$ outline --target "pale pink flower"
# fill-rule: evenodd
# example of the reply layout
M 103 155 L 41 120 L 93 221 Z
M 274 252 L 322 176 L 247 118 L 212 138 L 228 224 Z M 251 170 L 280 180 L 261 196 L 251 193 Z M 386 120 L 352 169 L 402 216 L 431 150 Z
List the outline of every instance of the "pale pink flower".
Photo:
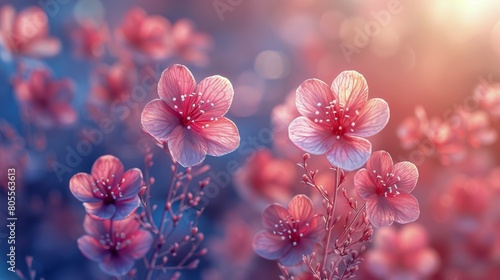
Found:
M 97 23 L 91 20 L 87 20 L 80 23 L 76 28 L 72 29 L 70 34 L 75 48 L 75 53 L 79 56 L 83 58 L 97 58 L 101 57 L 104 53 L 105 48 L 105 44 L 108 39 L 108 26 L 104 23 Z
M 286 160 L 274 158 L 270 151 L 266 149 L 260 149 L 254 153 L 240 169 L 238 169 L 234 176 L 237 188 L 241 195 L 246 199 L 253 202 L 265 200 L 266 203 L 286 200 L 287 202 L 292 196 L 291 188 L 293 185 L 295 177 L 294 173 L 295 169 L 294 164 Z
M 147 231 L 141 229 L 139 224 L 135 217 L 130 217 L 119 221 L 113 220 L 95 220 L 88 216 L 84 220 L 84 227 L 86 234 L 78 239 L 78 246 L 83 255 L 89 259 L 98 262 L 102 271 L 111 276 L 120 276 L 131 270 L 134 265 L 135 260 L 142 258 L 151 248 L 153 241 L 152 235 Z
M 379 279 L 396 280 L 412 280 L 425 279 L 438 270 L 440 263 L 439 256 L 435 250 L 428 246 L 427 234 L 424 228 L 418 224 L 406 225 L 398 231 L 391 227 L 380 229 L 376 231 L 374 239 L 374 248 L 367 253 L 366 260 L 368 270 Z
M 322 217 L 314 213 L 313 205 L 310 199 L 304 195 L 296 195 L 290 202 L 286 208 L 278 204 L 273 204 L 267 207 L 263 212 L 262 220 L 265 230 L 260 231 L 255 237 L 253 243 L 254 251 L 261 257 L 271 260 L 277 260 L 285 266 L 291 266 L 296 265 L 302 261 L 302 256 L 311 254 L 314 249 L 314 245 L 322 240 L 325 234 L 324 223 Z
M 400 139 L 402 143 L 403 148 L 407 149 L 411 149 L 418 145 L 426 136 L 426 134 L 429 128 L 429 121 L 425 109 L 421 106 L 417 106 L 415 109 L 415 116 L 410 117 L 405 119 L 399 127 L 398 126 L 397 134 Z
M 484 111 L 480 110 L 472 112 L 461 109 L 460 110 L 456 110 L 450 120 L 450 122 L 454 130 L 454 133 L 464 141 L 464 144 L 468 144 L 473 148 L 478 148 L 482 146 L 489 145 L 495 142 L 497 138 L 497 131 L 491 127 L 488 114 Z
M 110 104 L 116 101 L 124 102 L 128 99 L 137 80 L 137 74 L 133 66 L 125 62 L 120 62 L 109 66 L 105 65 L 99 66 L 94 73 L 91 94 L 99 102 L 106 104 Z
M 142 56 L 154 59 L 165 59 L 171 52 L 171 45 L 169 42 L 168 38 L 170 30 L 170 22 L 165 18 L 161 16 L 149 16 L 142 8 L 133 8 L 126 14 L 122 23 L 116 30 L 116 35 L 125 42 L 127 46 Z
M 496 83 L 490 84 L 485 81 L 483 81 L 475 88 L 474 95 L 475 98 L 479 103 L 493 118 L 498 119 L 500 118 L 500 83 Z
M 232 86 L 229 80 L 218 75 L 205 78 L 197 87 L 194 77 L 185 66 L 177 64 L 167 68 L 162 74 L 158 84 L 158 92 L 160 99 L 155 99 L 146 105 L 141 116 L 141 121 L 145 130 L 158 141 L 167 146 L 172 158 L 183 166 L 193 166 L 200 163 L 205 159 L 206 155 L 221 156 L 233 151 L 239 146 L 240 138 L 236 125 L 230 120 L 224 117 L 231 104 L 234 93 Z
M 71 192 L 78 200 L 82 202 L 88 214 L 95 219 L 109 219 L 120 220 L 125 218 L 134 213 L 140 203 L 138 192 L 144 184 L 141 170 L 136 168 L 130 169 L 125 172 L 123 165 L 119 159 L 111 155 L 105 155 L 97 159 L 92 166 L 91 174 L 85 173 L 78 173 L 71 178 L 69 184 Z
M 212 47 L 212 41 L 211 37 L 203 33 L 195 32 L 195 26 L 189 19 L 180 19 L 173 25 L 171 33 L 174 52 L 183 59 L 188 62 L 203 66 L 207 64 L 209 59 L 206 52 Z
M 367 101 L 368 93 L 368 87 L 366 81 L 362 75 L 355 71 L 344 71 L 335 79 L 330 87 L 325 83 L 317 79 L 311 79 L 304 81 L 297 90 L 296 102 L 297 110 L 303 115 L 293 120 L 289 127 L 289 136 L 292 142 L 304 151 L 313 154 L 325 154 L 332 165 L 351 171 L 359 168 L 366 162 L 371 153 L 372 146 L 370 142 L 364 138 L 374 135 L 382 130 L 389 120 L 389 107 L 383 99 L 375 98 Z
M 73 98 L 73 85 L 70 79 L 64 79 L 56 80 L 51 77 L 51 72 L 47 69 L 40 68 L 30 71 L 26 79 L 22 79 L 16 75 L 13 80 L 13 84 L 16 95 L 21 104 L 28 119 L 35 124 L 44 128 L 49 128 L 57 126 L 64 126 L 72 124 L 76 121 L 76 113 L 70 104 Z
M 23 55 L 37 57 L 43 57 L 52 56 L 58 53 L 60 49 L 60 41 L 53 37 L 48 36 L 49 29 L 48 18 L 44 11 L 40 8 L 35 6 L 27 8 L 17 14 L 14 8 L 9 5 L 5 5 L 0 10 L 0 43 L 11 53 L 15 55 Z
M 415 221 L 419 216 L 420 212 L 418 200 L 409 193 L 415 188 L 418 178 L 418 168 L 412 163 L 407 161 L 394 164 L 389 153 L 382 151 L 378 151 L 373 153 L 366 165 L 366 169 L 359 170 L 355 175 L 354 180 L 354 184 L 357 194 L 366 201 L 366 209 L 367 217 L 375 227 L 389 226 L 395 221 L 399 223 L 407 223 Z

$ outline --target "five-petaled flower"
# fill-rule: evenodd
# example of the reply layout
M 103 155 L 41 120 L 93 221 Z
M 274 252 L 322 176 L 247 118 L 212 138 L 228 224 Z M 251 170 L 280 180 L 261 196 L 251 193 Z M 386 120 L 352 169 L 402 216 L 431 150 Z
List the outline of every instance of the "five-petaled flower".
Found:
M 79 173 L 73 176 L 70 181 L 70 189 L 74 196 L 82 202 L 88 214 L 95 219 L 107 219 L 120 220 L 129 216 L 136 210 L 139 205 L 140 201 L 138 193 L 143 185 L 143 179 L 142 172 L 136 168 L 130 169 L 124 172 L 124 167 L 119 159 L 111 155 L 104 155 L 97 159 L 93 165 L 91 174 L 83 173 Z
M 410 193 L 416 185 L 418 178 L 418 168 L 412 163 L 407 161 L 394 164 L 390 155 L 384 151 L 378 151 L 373 153 L 366 165 L 366 169 L 362 169 L 357 172 L 354 178 L 354 184 L 357 194 L 366 201 L 366 208 L 367 216 L 375 227 L 389 226 L 395 221 L 402 224 L 415 221 L 419 217 L 420 211 L 417 199 Z
M 316 243 L 322 240 L 325 234 L 324 224 L 321 215 L 314 215 L 312 201 L 306 195 L 297 195 L 289 202 L 288 209 L 278 204 L 273 204 L 264 209 L 262 220 L 265 230 L 260 231 L 255 237 L 253 243 L 254 251 L 261 257 L 272 260 L 279 260 L 283 265 L 290 266 L 298 264 L 302 260 L 302 256 L 311 254 Z
M 153 242 L 153 237 L 149 232 L 139 228 L 139 224 L 135 217 L 131 217 L 121 220 L 94 220 L 88 215 L 84 222 L 84 227 L 86 234 L 78 239 L 78 246 L 83 255 L 91 260 L 98 262 L 101 269 L 106 273 L 112 276 L 119 276 L 125 274 L 133 267 L 135 260 L 143 257 L 149 250 Z
M 349 171 L 360 168 L 367 160 L 371 153 L 371 143 L 363 137 L 373 136 L 384 128 L 389 119 L 389 107 L 383 99 L 375 98 L 367 101 L 368 93 L 368 87 L 366 81 L 362 75 L 355 71 L 344 71 L 334 80 L 331 87 L 319 79 L 308 79 L 301 84 L 296 93 L 296 106 L 301 116 L 292 121 L 289 127 L 289 137 L 294 144 L 306 152 L 313 154 L 326 154 L 328 160 L 333 165 Z
M 236 125 L 230 120 L 224 117 L 231 104 L 234 93 L 232 86 L 229 80 L 218 75 L 205 78 L 197 87 L 194 77 L 185 66 L 176 64 L 168 68 L 162 73 L 158 86 L 158 92 L 160 99 L 155 99 L 146 105 L 141 116 L 141 121 L 145 130 L 158 141 L 164 144 L 168 149 L 172 157 L 184 167 L 196 165 L 203 161 L 206 155 L 221 156 L 233 151 L 239 146 L 240 138 Z
M 23 111 L 29 121 L 38 126 L 44 128 L 50 128 L 71 125 L 76 121 L 77 115 L 71 104 L 73 97 L 74 86 L 71 80 L 66 78 L 62 79 L 57 79 L 53 78 L 50 70 L 43 68 L 36 68 L 29 71 L 26 77 L 21 77 L 21 74 L 15 76 L 12 81 L 16 96 L 21 104 Z

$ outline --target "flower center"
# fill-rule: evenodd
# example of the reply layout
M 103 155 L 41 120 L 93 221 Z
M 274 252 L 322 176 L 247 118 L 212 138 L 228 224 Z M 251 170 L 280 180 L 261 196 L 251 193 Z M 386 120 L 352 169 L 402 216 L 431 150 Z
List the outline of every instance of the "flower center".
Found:
M 276 235 L 281 236 L 281 240 L 286 241 L 292 243 L 293 246 L 297 246 L 309 226 L 309 223 L 305 223 L 305 224 L 301 226 L 300 221 L 291 216 L 288 216 L 283 219 L 280 219 L 275 225 L 275 230 L 273 230 L 273 234 Z
M 128 246 L 131 242 L 130 238 L 128 238 L 124 232 L 119 233 L 119 232 L 114 232 L 109 233 L 104 234 L 106 235 L 101 235 L 99 239 L 100 244 L 106 249 L 109 250 L 112 255 L 118 255 L 119 251 L 119 250 L 123 249 Z
M 181 120 L 181 124 L 185 126 L 187 129 L 191 129 L 194 126 L 197 121 L 203 120 L 203 123 L 200 127 L 203 129 L 209 126 L 208 122 L 212 121 L 216 121 L 219 119 L 214 117 L 208 118 L 210 119 L 201 117 L 211 108 L 216 105 L 208 99 L 203 101 L 202 96 L 203 95 L 200 91 L 199 93 L 192 93 L 188 95 L 184 94 L 180 96 L 180 100 L 174 96 L 172 99 L 173 107 L 175 111 L 179 114 Z
M 346 133 L 350 133 L 354 132 L 355 125 L 356 125 L 355 121 L 359 115 L 359 111 L 355 110 L 353 116 L 349 110 L 349 107 L 346 107 L 335 99 L 325 106 L 321 102 L 317 103 L 318 110 L 314 113 L 319 117 L 314 119 L 314 122 L 320 124 L 329 126 L 331 129 L 333 134 L 338 139 Z M 320 118 L 320 114 L 327 117 L 325 118 Z
M 377 193 L 379 196 L 390 197 L 394 197 L 400 194 L 398 190 L 398 186 L 397 185 L 401 180 L 400 176 L 397 176 L 393 173 L 386 173 L 385 176 L 382 174 L 378 174 L 376 170 L 373 170 L 373 175 L 374 173 L 376 183 Z
M 102 177 L 94 182 L 92 184 L 94 196 L 103 200 L 107 204 L 114 204 L 117 198 L 123 197 L 121 186 L 125 181 L 125 178 L 122 178 L 117 184 L 115 181 L 115 174 L 111 174 L 111 179 Z

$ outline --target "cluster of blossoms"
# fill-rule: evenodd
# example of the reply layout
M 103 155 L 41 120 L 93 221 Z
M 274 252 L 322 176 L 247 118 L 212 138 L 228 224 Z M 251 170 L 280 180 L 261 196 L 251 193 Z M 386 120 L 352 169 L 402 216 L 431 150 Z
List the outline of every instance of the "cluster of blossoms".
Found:
M 476 87 L 473 95 L 469 98 L 465 100 L 463 106 L 454 106 L 452 110 L 447 111 L 442 118 L 435 117 L 430 119 L 422 106 L 416 106 L 414 116 L 406 118 L 399 127 L 398 134 L 404 149 L 412 150 L 413 157 L 420 160 L 423 157 L 437 157 L 443 165 L 448 165 L 462 161 L 467 157 L 469 150 L 476 149 L 493 144 L 498 138 L 497 132 L 492 126 L 491 122 L 498 119 L 498 110 L 496 110 L 500 99 L 500 95 L 497 85 L 490 85 L 483 81 Z
M 86 234 L 78 240 L 78 245 L 82 253 L 88 258 L 98 262 L 103 271 L 112 276 L 121 276 L 127 273 L 134 275 L 133 267 L 135 260 L 145 257 L 148 252 L 153 251 L 146 267 L 146 279 L 152 279 L 155 270 L 175 270 L 196 268 L 199 261 L 197 257 L 203 256 L 207 250 L 199 247 L 204 238 L 198 231 L 196 224 L 204 209 L 197 207 L 203 193 L 203 189 L 209 182 L 208 178 L 199 182 L 198 188 L 192 189 L 189 185 L 194 176 L 199 176 L 208 170 L 208 166 L 192 167 L 201 163 L 207 154 L 218 156 L 226 154 L 236 149 L 239 144 L 239 133 L 233 122 L 223 116 L 231 104 L 233 93 L 232 86 L 226 78 L 215 76 L 207 78 L 197 87 L 190 71 L 183 65 L 173 65 L 164 71 L 159 81 L 158 90 L 161 99 L 154 100 L 144 107 L 141 119 L 145 129 L 152 135 L 158 144 L 166 149 L 173 160 L 171 182 L 159 225 L 153 220 L 153 212 L 157 207 L 150 204 L 151 188 L 155 178 L 143 178 L 142 171 L 136 168 L 126 171 L 118 158 L 110 155 L 103 156 L 96 160 L 92 168 L 91 174 L 79 173 L 73 176 L 70 181 L 70 189 L 74 196 L 83 203 L 87 214 L 84 224 Z M 189 232 L 179 241 L 168 239 L 186 214 L 190 214 L 189 223 Z M 176 257 L 178 253 L 188 248 L 188 252 L 176 265 L 168 267 L 169 257 Z M 147 175 L 152 164 L 152 153 L 148 150 L 145 159 Z M 178 171 L 179 165 L 187 167 L 185 171 Z M 163 261 L 157 264 L 158 258 Z M 143 210 L 137 211 L 141 205 Z
M 370 239 L 373 232 L 372 226 L 377 227 L 389 226 L 394 222 L 405 224 L 416 220 L 420 213 L 418 201 L 410 193 L 416 185 L 418 177 L 418 171 L 415 165 L 409 162 L 393 163 L 391 156 L 385 151 L 372 152 L 371 142 L 364 138 L 372 136 L 383 130 L 389 119 L 389 108 L 385 101 L 377 98 L 368 100 L 368 86 L 363 76 L 355 71 L 344 71 L 336 78 L 331 87 L 317 79 L 306 80 L 296 91 L 296 105 L 300 115 L 289 124 L 289 138 L 299 148 L 311 154 L 326 155 L 335 175 L 334 181 L 327 182 L 331 187 L 318 183 L 317 176 L 319 172 L 311 170 L 308 164 L 309 154 L 305 154 L 300 165 L 305 171 L 302 179 L 304 184 L 313 188 L 320 194 L 323 201 L 324 212 L 315 212 L 311 199 L 304 195 L 298 195 L 293 198 L 286 208 L 278 204 L 273 204 L 264 209 L 262 219 L 265 229 L 255 236 L 253 246 L 256 253 L 266 259 L 278 260 L 285 279 L 293 279 L 290 269 L 298 270 L 298 275 L 320 279 L 343 279 L 352 278 L 362 260 L 361 253 L 366 250 L 362 244 Z M 363 165 L 367 167 L 357 171 L 354 177 L 354 188 L 357 194 L 365 203 L 361 207 L 349 194 L 344 185 L 348 172 L 360 169 Z M 341 204 L 339 195 L 340 189 L 350 209 L 343 213 L 335 213 Z

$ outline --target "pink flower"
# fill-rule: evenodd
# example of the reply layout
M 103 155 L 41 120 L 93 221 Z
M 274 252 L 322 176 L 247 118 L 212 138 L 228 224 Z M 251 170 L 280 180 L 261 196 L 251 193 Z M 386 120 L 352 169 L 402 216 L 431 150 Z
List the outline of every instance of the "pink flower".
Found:
M 500 84 L 498 83 L 490 84 L 483 80 L 476 88 L 474 92 L 474 97 L 479 103 L 493 118 L 498 119 L 500 118 Z
M 395 221 L 399 223 L 407 223 L 415 221 L 419 217 L 420 211 L 418 202 L 414 196 L 409 193 L 415 188 L 418 178 L 418 171 L 416 167 L 413 163 L 407 161 L 394 164 L 390 155 L 384 151 L 378 151 L 373 153 L 366 165 L 366 169 L 362 169 L 357 172 L 354 178 L 354 184 L 357 194 L 366 201 L 366 208 L 367 216 L 375 227 L 389 226 Z
M 294 144 L 306 152 L 313 154 L 325 154 L 332 165 L 351 171 L 361 167 L 367 160 L 371 153 L 371 143 L 363 137 L 371 136 L 381 131 L 387 123 L 390 115 L 388 105 L 383 99 L 375 98 L 367 101 L 368 93 L 368 87 L 366 81 L 362 75 L 355 71 L 344 71 L 334 80 L 331 87 L 317 79 L 311 79 L 304 81 L 297 90 L 296 102 L 297 110 L 303 115 L 293 120 L 289 127 L 289 137 Z
M 71 37 L 75 46 L 75 51 L 77 55 L 83 58 L 98 58 L 102 56 L 104 52 L 106 40 L 108 39 L 108 26 L 104 23 L 99 24 L 94 21 L 90 20 L 82 21 L 77 28 L 71 30 Z
M 88 214 L 97 219 L 109 219 L 120 220 L 125 218 L 132 214 L 137 208 L 140 202 L 138 193 L 143 184 L 142 172 L 136 168 L 130 169 L 124 172 L 124 167 L 119 159 L 111 155 L 106 155 L 100 157 L 94 162 L 91 173 L 79 173 L 73 176 L 70 180 L 70 190 L 77 199 L 82 202 Z
M 60 49 L 60 42 L 55 38 L 48 36 L 48 18 L 44 11 L 38 7 L 31 7 L 27 8 L 16 15 L 14 8 L 9 5 L 5 5 L 0 10 L 0 42 L 7 50 L 13 54 L 26 55 L 36 57 L 41 57 L 52 56 L 58 53 Z
M 26 79 L 22 79 L 16 76 L 13 80 L 13 85 L 17 98 L 23 107 L 25 113 L 30 121 L 39 126 L 44 128 L 48 128 L 56 126 L 63 126 L 73 124 L 76 120 L 76 114 L 70 103 L 73 97 L 73 85 L 70 79 L 53 80 L 49 70 L 40 68 L 32 70 Z
M 133 66 L 124 62 L 120 62 L 110 66 L 106 65 L 102 65 L 98 67 L 93 78 L 93 84 L 91 92 L 92 96 L 101 103 L 110 104 L 115 101 L 119 101 L 122 102 L 127 100 L 130 95 L 137 78 L 137 74 Z
M 246 199 L 250 201 L 254 204 L 258 201 L 266 200 L 266 206 L 269 201 L 273 202 L 285 200 L 288 201 L 292 195 L 291 189 L 295 178 L 294 172 L 295 168 L 294 164 L 286 160 L 274 158 L 270 151 L 266 149 L 260 149 L 254 153 L 240 169 L 238 169 L 234 176 L 237 188 L 241 195 Z
M 116 31 L 117 36 L 125 42 L 128 46 L 141 55 L 147 57 L 155 59 L 164 59 L 171 53 L 171 46 L 168 40 L 168 36 L 170 31 L 170 23 L 166 18 L 159 16 L 148 16 L 144 10 L 140 8 L 133 8 L 126 14 L 121 26 Z
M 153 241 L 152 235 L 148 232 L 139 228 L 139 224 L 133 216 L 119 221 L 113 220 L 95 220 L 88 216 L 84 220 L 84 227 L 86 234 L 78 239 L 78 246 L 83 255 L 89 259 L 98 262 L 101 269 L 110 276 L 119 276 L 128 272 L 134 266 L 134 261 L 144 256 L 151 248 Z
M 198 65 L 203 66 L 208 63 L 208 58 L 206 51 L 212 46 L 212 40 L 207 34 L 195 32 L 194 24 L 189 19 L 181 19 L 175 23 L 172 28 L 172 39 L 174 51 L 182 58 L 188 62 L 194 63 Z
M 367 253 L 366 261 L 368 270 L 380 279 L 395 280 L 399 280 L 404 279 L 409 280 L 426 279 L 436 271 L 439 267 L 439 257 L 436 251 L 428 246 L 427 235 L 426 231 L 421 225 L 415 224 L 410 224 L 397 231 L 391 227 L 379 229 L 375 234 L 374 243 L 375 245 L 373 249 Z
M 290 202 L 286 208 L 278 204 L 273 204 L 269 206 L 264 210 L 262 219 L 265 229 L 259 232 L 255 237 L 253 243 L 254 251 L 261 257 L 272 260 L 279 260 L 284 266 L 292 266 L 297 264 L 302 260 L 302 256 L 311 254 L 316 243 L 322 240 L 325 234 L 324 224 L 321 215 L 314 215 L 312 201 L 306 195 L 296 195 Z
M 415 109 L 415 116 L 410 117 L 405 119 L 402 124 L 398 127 L 397 134 L 400 139 L 402 143 L 403 148 L 407 149 L 411 149 L 418 145 L 421 141 L 425 138 L 429 128 L 429 121 L 425 109 L 421 106 L 417 106 Z
M 240 137 L 236 125 L 230 120 L 224 117 L 231 104 L 234 93 L 230 81 L 223 77 L 217 75 L 206 78 L 197 86 L 194 77 L 185 66 L 176 64 L 168 68 L 162 73 L 158 86 L 158 92 L 160 99 L 156 99 L 147 104 L 142 112 L 141 121 L 145 130 L 158 141 L 162 143 L 167 147 L 173 158 L 185 167 L 196 165 L 203 161 L 206 155 L 221 156 L 234 151 L 239 145 Z

